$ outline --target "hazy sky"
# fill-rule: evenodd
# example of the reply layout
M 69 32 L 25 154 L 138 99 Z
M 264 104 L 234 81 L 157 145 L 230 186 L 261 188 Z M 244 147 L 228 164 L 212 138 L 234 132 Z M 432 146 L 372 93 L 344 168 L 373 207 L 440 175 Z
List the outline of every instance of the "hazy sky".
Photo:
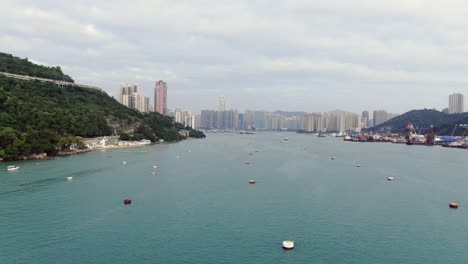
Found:
M 153 97 L 154 81 L 162 79 L 168 82 L 168 108 L 181 107 L 194 111 L 206 108 L 217 108 L 219 95 L 225 95 L 227 108 L 247 109 L 321 111 L 340 109 L 356 112 L 381 108 L 393 112 L 402 113 L 410 109 L 447 107 L 449 93 L 461 92 L 468 96 L 468 1 L 378 0 L 321 1 L 306 0 L 264 1 L 244 0 L 185 0 L 50 1 L 46 0 L 12 1 L 0 0 L 0 50 L 44 64 L 59 65 L 79 83 L 99 86 L 113 96 L 121 83 L 138 82 L 146 95 Z

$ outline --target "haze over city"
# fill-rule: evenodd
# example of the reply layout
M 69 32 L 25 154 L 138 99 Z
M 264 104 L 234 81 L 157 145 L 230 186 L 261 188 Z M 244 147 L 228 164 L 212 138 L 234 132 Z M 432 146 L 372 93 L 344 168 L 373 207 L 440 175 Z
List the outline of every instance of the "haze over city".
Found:
M 113 1 L 108 3 L 91 1 L 70 2 L 42 1 L 3 1 L 0 13 L 0 49 L 45 65 L 59 65 L 79 83 L 98 86 L 114 97 L 121 83 L 139 83 L 143 93 L 153 98 L 154 82 L 164 79 L 168 84 L 168 107 L 172 109 L 179 106 L 194 111 L 217 108 L 219 95 L 226 95 L 226 108 L 317 112 L 340 109 L 359 113 L 363 110 L 385 109 L 391 112 L 402 113 L 412 109 L 431 108 L 442 109 L 447 107 L 447 95 L 454 92 L 468 93 L 468 79 L 466 75 L 468 50 L 467 17 L 468 3 L 461 1 L 356 1 L 172 1 Z

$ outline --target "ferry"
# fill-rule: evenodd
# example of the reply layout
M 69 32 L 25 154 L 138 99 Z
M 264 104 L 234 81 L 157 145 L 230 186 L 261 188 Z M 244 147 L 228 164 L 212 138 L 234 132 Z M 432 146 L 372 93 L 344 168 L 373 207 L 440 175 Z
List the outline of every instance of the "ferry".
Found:
M 20 167 L 15 165 L 11 165 L 7 167 L 7 170 L 10 171 L 14 171 L 20 169 Z

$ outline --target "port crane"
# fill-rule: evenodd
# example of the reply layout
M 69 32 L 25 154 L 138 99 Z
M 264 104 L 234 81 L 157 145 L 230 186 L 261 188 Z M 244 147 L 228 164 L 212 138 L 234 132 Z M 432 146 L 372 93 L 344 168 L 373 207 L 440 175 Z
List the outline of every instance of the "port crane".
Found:
M 407 122 L 405 126 L 405 136 L 406 142 L 407 144 L 411 144 L 412 138 L 415 134 L 416 132 L 414 127 L 412 123 L 411 122 Z
M 425 136 L 426 140 L 425 139 L 425 144 L 432 145 L 434 144 L 435 135 L 435 131 L 433 127 L 431 126 L 430 130 L 428 132 Z

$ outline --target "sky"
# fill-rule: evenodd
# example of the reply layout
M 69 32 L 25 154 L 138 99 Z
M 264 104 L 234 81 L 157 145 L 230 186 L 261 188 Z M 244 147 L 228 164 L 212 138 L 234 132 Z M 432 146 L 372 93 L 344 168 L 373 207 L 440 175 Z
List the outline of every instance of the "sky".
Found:
M 384 109 L 399 114 L 413 109 L 434 108 L 440 110 L 447 107 L 449 93 L 460 92 L 468 96 L 468 0 L 410 0 L 284 0 L 191 0 L 128 0 L 100 1 L 0 0 L 0 50 L 44 65 L 59 65 L 79 83 L 98 86 L 116 97 L 118 88 L 123 83 L 139 83 L 143 93 L 153 99 L 154 81 L 165 80 L 168 85 L 168 108 L 179 107 L 197 112 L 203 109 L 217 109 L 220 95 L 226 96 L 226 108 L 317 112 L 339 109 L 358 113 L 364 110 Z

